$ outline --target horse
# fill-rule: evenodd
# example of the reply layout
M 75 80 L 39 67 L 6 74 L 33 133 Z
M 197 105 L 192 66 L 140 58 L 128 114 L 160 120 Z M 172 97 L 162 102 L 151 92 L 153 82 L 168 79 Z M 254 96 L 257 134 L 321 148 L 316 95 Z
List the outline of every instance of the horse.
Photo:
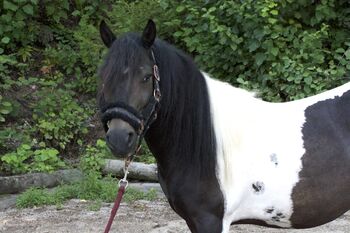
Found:
M 156 37 L 156 24 L 150 19 L 142 33 L 129 32 L 117 38 L 103 20 L 100 24 L 100 35 L 108 50 L 103 63 L 99 69 L 98 105 L 101 112 L 101 119 L 106 131 L 106 142 L 113 153 L 120 158 L 126 158 L 135 152 L 143 136 L 157 163 L 159 182 L 172 209 L 185 220 L 192 233 L 228 233 L 231 224 L 254 224 L 268 227 L 301 229 L 314 227 L 330 222 L 350 209 L 350 83 L 311 97 L 289 102 L 281 103 L 266 102 L 259 98 L 255 94 L 214 79 L 208 74 L 199 70 L 193 60 L 183 52 L 166 42 Z

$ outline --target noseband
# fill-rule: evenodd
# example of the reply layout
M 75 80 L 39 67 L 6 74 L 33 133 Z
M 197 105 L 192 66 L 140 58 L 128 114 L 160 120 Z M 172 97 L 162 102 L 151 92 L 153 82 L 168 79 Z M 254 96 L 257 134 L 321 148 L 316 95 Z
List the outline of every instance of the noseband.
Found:
M 105 131 L 107 132 L 109 127 L 109 122 L 113 119 L 120 119 L 130 124 L 138 135 L 138 146 L 140 145 L 143 138 L 152 123 L 156 120 L 160 102 L 161 94 L 159 84 L 160 80 L 159 71 L 153 51 L 151 49 L 151 53 L 154 64 L 153 67 L 153 74 L 152 78 L 153 84 L 153 93 L 148 102 L 141 112 L 137 111 L 136 109 L 131 106 L 121 102 L 116 102 L 108 105 L 100 111 L 102 114 L 101 119 Z

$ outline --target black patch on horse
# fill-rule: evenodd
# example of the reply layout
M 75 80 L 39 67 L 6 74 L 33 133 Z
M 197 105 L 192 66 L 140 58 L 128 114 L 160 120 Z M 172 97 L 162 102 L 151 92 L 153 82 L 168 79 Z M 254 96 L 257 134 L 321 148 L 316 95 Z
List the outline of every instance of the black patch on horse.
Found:
M 312 227 L 326 223 L 341 215 L 350 208 L 350 91 L 346 91 L 342 96 L 318 102 L 306 108 L 305 113 L 306 121 L 302 130 L 304 143 L 305 153 L 302 158 L 302 169 L 299 174 L 300 180 L 294 188 L 292 193 L 293 207 L 293 213 L 291 217 L 292 226 L 296 228 L 303 228 Z
M 263 193 L 265 188 L 264 187 L 264 183 L 259 181 L 254 183 L 253 182 L 252 187 L 253 189 L 256 194 L 259 194 Z
M 265 212 L 269 214 L 273 213 L 275 209 L 273 208 L 275 207 L 270 207 L 266 209 L 265 208 Z

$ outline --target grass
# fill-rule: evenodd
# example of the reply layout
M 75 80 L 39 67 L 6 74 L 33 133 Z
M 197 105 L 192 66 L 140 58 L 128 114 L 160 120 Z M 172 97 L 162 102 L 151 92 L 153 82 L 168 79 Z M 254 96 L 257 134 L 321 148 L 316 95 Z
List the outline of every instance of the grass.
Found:
M 59 209 L 61 209 L 64 202 L 67 200 L 75 198 L 93 201 L 88 208 L 90 210 L 99 210 L 103 202 L 114 202 L 117 193 L 118 185 L 118 180 L 110 177 L 102 179 L 101 180 L 99 175 L 93 174 L 88 175 L 80 182 L 68 185 L 62 185 L 50 192 L 48 189 L 32 188 L 19 195 L 16 202 L 17 208 L 28 208 L 37 206 L 54 205 Z M 147 192 L 143 192 L 132 188 L 127 188 L 123 200 L 129 203 L 142 199 L 147 200 L 155 200 L 157 196 L 156 190 L 151 190 Z

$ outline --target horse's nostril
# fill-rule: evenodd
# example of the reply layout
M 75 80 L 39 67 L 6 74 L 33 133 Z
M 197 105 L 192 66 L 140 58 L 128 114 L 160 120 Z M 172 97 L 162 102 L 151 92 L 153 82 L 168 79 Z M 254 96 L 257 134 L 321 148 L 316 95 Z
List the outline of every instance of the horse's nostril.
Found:
M 109 134 L 106 134 L 106 141 L 109 142 L 110 136 Z
M 127 142 L 129 147 L 133 144 L 134 134 L 133 132 L 129 132 L 128 135 Z

